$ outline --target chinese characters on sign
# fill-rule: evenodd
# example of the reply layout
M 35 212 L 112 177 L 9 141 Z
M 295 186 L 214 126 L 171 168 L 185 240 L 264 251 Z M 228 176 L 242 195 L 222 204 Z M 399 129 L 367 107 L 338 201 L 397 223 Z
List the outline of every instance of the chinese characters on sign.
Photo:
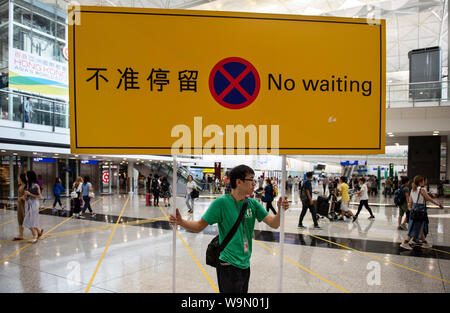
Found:
M 122 87 L 125 91 L 129 89 L 140 89 L 139 82 L 139 72 L 135 71 L 130 66 L 124 69 L 126 70 L 116 69 L 120 75 L 116 89 L 120 89 Z M 150 92 L 151 91 L 155 90 L 159 92 L 163 91 L 164 86 L 169 85 L 170 82 L 169 77 L 170 70 L 154 69 L 153 67 L 150 73 L 146 80 L 149 81 Z M 179 88 L 179 92 L 188 91 L 197 92 L 197 85 L 198 71 L 185 70 L 178 72 Z M 105 68 L 86 68 L 87 71 L 91 71 L 95 72 L 85 81 L 89 82 L 95 78 L 95 89 L 99 90 L 100 86 L 99 79 L 100 77 L 106 84 L 110 81 L 100 72 L 106 72 L 109 70 Z

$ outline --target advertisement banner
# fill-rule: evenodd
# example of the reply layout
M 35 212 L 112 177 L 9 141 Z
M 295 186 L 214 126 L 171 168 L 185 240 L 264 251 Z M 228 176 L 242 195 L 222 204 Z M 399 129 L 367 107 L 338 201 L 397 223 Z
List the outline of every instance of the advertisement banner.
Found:
M 9 46 L 9 87 L 17 90 L 39 94 L 43 96 L 58 98 L 68 102 L 68 64 L 54 61 L 13 48 Z

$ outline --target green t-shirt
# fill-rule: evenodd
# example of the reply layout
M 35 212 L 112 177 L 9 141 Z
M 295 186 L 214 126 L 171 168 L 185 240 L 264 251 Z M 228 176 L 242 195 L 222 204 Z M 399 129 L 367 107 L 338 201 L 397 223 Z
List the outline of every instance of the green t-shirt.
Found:
M 260 222 L 267 216 L 268 212 L 264 209 L 260 203 L 249 197 L 247 210 L 244 215 L 244 219 L 239 226 L 235 234 L 220 255 L 220 260 L 228 263 L 238 268 L 245 269 L 250 268 L 250 259 L 252 251 L 252 238 L 256 219 Z M 243 205 L 244 200 L 237 202 L 239 208 L 236 207 L 236 203 L 230 193 L 218 198 L 212 202 L 208 209 L 201 218 L 210 225 L 218 223 L 219 235 L 219 244 L 223 241 L 228 233 L 232 228 L 238 217 Z M 244 225 L 246 230 L 245 234 L 248 244 L 248 251 L 244 253 Z

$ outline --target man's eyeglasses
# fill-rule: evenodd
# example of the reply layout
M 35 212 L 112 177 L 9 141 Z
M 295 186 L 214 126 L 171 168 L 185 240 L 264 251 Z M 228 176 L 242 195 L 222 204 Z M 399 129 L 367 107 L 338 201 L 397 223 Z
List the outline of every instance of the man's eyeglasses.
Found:
M 257 183 L 257 180 L 255 179 L 242 179 L 240 180 L 246 181 L 250 181 L 256 183 Z

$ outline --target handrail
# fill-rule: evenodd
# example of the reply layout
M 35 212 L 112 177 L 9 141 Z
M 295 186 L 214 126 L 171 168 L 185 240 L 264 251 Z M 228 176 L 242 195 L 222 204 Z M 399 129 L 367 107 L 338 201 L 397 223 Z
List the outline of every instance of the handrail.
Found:
M 53 131 L 55 131 L 55 127 L 69 128 L 69 112 L 68 103 L 57 99 L 47 98 L 19 91 L 7 89 L 0 89 L 0 95 L 9 97 L 7 103 L 7 107 L 2 105 L 0 120 L 10 120 L 17 121 L 22 123 L 22 128 L 27 128 L 26 124 L 31 124 L 51 126 Z M 33 107 L 33 117 L 26 115 L 24 106 L 25 104 L 24 98 L 28 97 L 34 101 L 30 101 Z
M 63 105 L 69 105 L 68 102 L 67 102 L 60 100 L 51 98 L 47 98 L 39 96 L 14 90 L 10 90 L 0 89 L 0 92 L 11 94 L 14 94 L 20 96 L 28 97 L 41 100 L 52 102 L 56 102 Z
M 387 85 L 386 94 L 386 108 L 397 107 L 405 107 L 428 106 L 435 106 L 450 105 L 449 100 L 450 81 L 446 80 L 447 81 L 436 81 L 412 83 L 400 83 Z

